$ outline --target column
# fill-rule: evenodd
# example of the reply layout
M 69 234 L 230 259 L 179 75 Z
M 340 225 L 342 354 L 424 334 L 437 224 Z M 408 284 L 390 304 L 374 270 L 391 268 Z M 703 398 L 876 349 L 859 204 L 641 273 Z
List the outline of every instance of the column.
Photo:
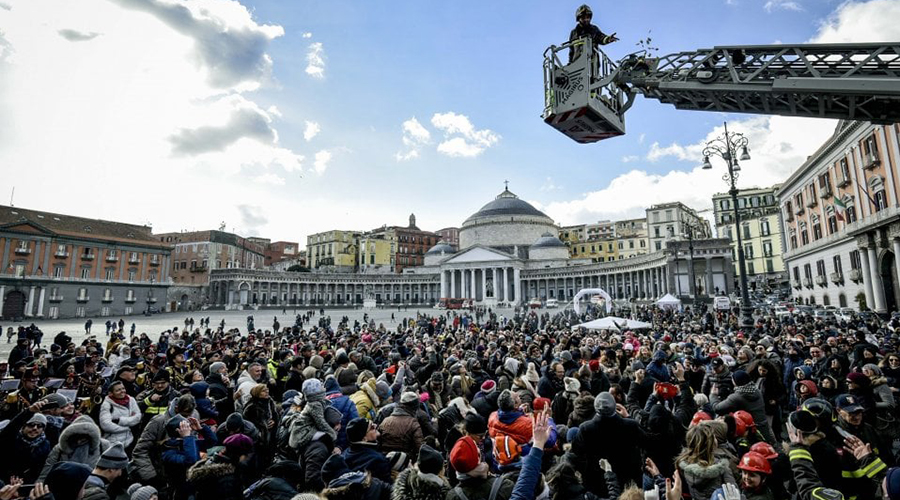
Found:
M 897 274 L 898 283 L 900 283 L 900 256 L 900 239 L 894 238 L 896 239 L 892 239 L 892 243 L 893 247 L 895 263 L 895 274 Z M 0 291 L 0 295 L 2 295 L 2 291 Z
M 25 317 L 29 317 L 33 316 L 33 309 L 35 296 L 35 292 L 36 286 L 31 286 L 25 309 Z
M 441 297 L 447 297 L 446 292 L 446 280 L 447 278 L 446 271 L 441 271 L 441 280 L 440 284 L 441 288 Z
M 45 287 L 41 287 L 39 295 L 38 306 L 37 317 L 43 317 L 44 304 L 46 288 Z
M 481 268 L 481 276 L 482 280 L 481 285 L 481 291 L 482 301 L 485 301 L 487 298 L 487 286 L 486 288 L 487 280 L 487 268 Z
M 876 251 L 874 244 L 870 244 L 867 249 L 869 264 L 869 271 L 872 278 L 872 285 L 875 302 L 874 311 L 879 312 L 886 312 L 885 301 L 879 269 Z
M 514 303 L 519 304 L 522 299 L 521 288 L 520 271 L 517 267 L 513 269 L 514 285 L 513 289 L 514 291 Z
M 869 257 L 866 248 L 860 248 L 861 269 L 860 270 L 863 278 L 866 300 L 867 307 L 874 310 L 874 306 L 875 302 L 871 277 L 870 272 Z
M 497 268 L 491 268 L 491 274 L 493 290 L 493 297 L 496 301 L 500 301 L 499 294 L 498 279 L 498 275 Z
M 476 269 L 474 268 L 469 271 L 470 275 L 470 298 L 474 300 L 477 298 L 476 287 Z
M 0 312 L 2 312 L 4 304 L 5 304 L 5 285 L 0 285 Z
M 456 298 L 456 271 L 451 269 L 449 272 L 450 284 L 450 291 L 449 298 Z
M 706 280 L 706 296 L 713 296 L 715 288 L 714 285 L 714 280 L 712 268 L 712 258 L 705 258 L 704 260 L 706 268 L 706 274 L 705 272 Z

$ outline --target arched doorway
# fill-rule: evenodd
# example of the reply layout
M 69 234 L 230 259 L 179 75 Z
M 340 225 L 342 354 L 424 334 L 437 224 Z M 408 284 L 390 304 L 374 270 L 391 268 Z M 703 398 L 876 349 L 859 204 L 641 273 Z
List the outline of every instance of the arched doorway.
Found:
M 897 280 L 895 270 L 895 257 L 892 252 L 886 251 L 882 257 L 880 269 L 881 278 L 883 286 L 885 302 L 885 306 L 888 312 L 890 312 L 898 310 L 897 300 Z
M 179 310 L 190 310 L 190 302 L 189 298 L 187 294 L 183 294 L 180 298 L 180 305 Z
M 2 316 L 3 319 L 10 319 L 17 320 L 23 318 L 24 316 L 26 300 L 26 294 L 20 291 L 14 290 L 7 294 L 3 305 Z

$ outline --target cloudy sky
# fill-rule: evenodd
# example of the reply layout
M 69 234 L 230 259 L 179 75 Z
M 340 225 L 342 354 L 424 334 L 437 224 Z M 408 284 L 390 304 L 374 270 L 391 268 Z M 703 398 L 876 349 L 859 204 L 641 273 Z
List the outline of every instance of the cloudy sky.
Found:
M 835 122 L 678 111 L 654 101 L 639 100 L 627 117 L 628 135 L 592 145 L 578 145 L 541 122 L 542 94 L 541 54 L 546 46 L 566 40 L 578 2 L 457 0 L 452 2 L 309 0 L 0 0 L 0 203 L 7 204 L 14 185 L 16 206 L 153 225 L 155 232 L 215 228 L 223 221 L 230 231 L 304 243 L 307 234 L 334 228 L 368 229 L 387 224 L 402 224 L 415 212 L 420 227 L 433 230 L 458 224 L 503 189 L 503 183 L 565 225 L 637 216 L 650 204 L 680 199 L 698 208 L 709 207 L 711 194 L 726 189 L 719 172 L 697 170 L 703 143 L 720 132 L 723 121 L 750 138 L 754 160 L 743 165 L 742 187 L 770 185 L 786 178 L 833 130 Z M 900 0 L 714 0 L 679 2 L 665 0 L 593 1 L 594 23 L 622 39 L 607 51 L 616 59 L 636 50 L 637 41 L 650 35 L 661 53 L 737 44 L 900 41 Z

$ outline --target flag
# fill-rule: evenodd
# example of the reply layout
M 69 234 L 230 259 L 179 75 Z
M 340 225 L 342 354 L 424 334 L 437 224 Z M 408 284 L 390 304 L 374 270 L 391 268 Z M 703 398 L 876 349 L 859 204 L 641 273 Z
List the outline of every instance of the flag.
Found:
M 844 213 L 846 211 L 846 207 L 842 200 L 838 197 L 835 197 L 835 202 L 833 203 L 833 207 L 835 210 L 835 214 L 837 219 L 843 221 L 845 220 Z

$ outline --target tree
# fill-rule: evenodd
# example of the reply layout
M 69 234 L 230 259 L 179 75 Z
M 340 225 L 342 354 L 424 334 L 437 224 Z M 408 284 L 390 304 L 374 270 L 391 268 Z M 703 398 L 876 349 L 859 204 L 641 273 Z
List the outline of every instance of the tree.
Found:
M 289 272 L 299 272 L 303 273 L 310 272 L 310 269 L 304 266 L 297 264 L 291 266 L 286 270 Z

